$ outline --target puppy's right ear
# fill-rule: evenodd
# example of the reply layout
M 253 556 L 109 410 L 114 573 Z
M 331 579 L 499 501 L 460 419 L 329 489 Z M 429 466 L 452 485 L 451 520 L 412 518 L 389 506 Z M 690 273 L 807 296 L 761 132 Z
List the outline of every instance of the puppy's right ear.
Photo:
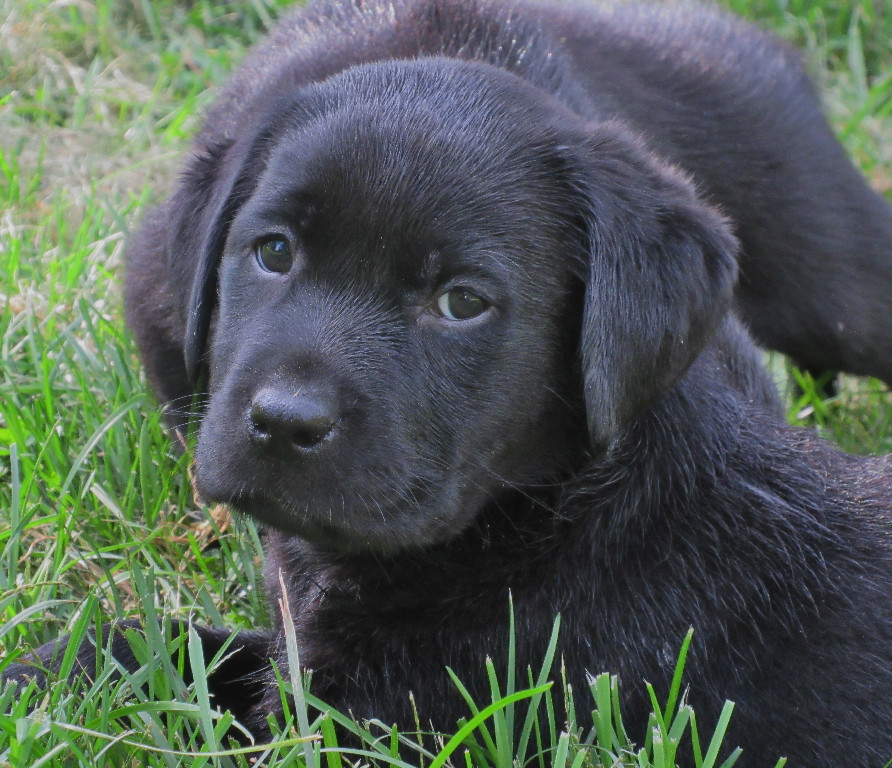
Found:
M 204 367 L 211 323 L 216 304 L 218 270 L 232 219 L 252 194 L 265 163 L 265 138 L 261 136 L 250 143 L 235 141 L 218 145 L 195 157 L 183 177 L 182 184 L 172 197 L 168 208 L 172 217 L 167 249 L 168 267 L 174 278 L 174 288 L 180 295 L 179 305 L 184 309 L 185 331 L 183 341 L 183 353 L 186 370 L 192 388 L 196 391 Z
M 724 217 L 697 196 L 692 184 L 681 173 L 650 155 L 638 138 L 622 125 L 607 123 L 592 130 L 574 147 L 573 180 L 577 219 L 583 222 L 587 274 L 580 346 L 585 403 L 593 446 L 608 447 L 620 434 L 625 426 L 685 373 L 730 307 L 737 271 L 737 244 Z
M 143 364 L 154 393 L 162 405 L 170 405 L 165 417 L 177 436 L 183 435 L 191 418 L 188 406 L 192 396 L 200 389 L 199 379 L 216 299 L 217 268 L 228 233 L 230 219 L 251 193 L 254 180 L 262 169 L 261 154 L 251 144 L 243 148 L 232 142 L 226 142 L 201 152 L 192 159 L 173 194 L 164 204 L 145 213 L 138 229 L 128 240 L 125 256 L 126 267 L 124 284 L 126 317 L 138 343 Z
M 203 150 L 197 153 L 183 175 L 180 186 L 170 198 L 167 209 L 171 217 L 167 250 L 168 266 L 183 314 L 185 326 L 183 349 L 186 371 L 194 391 L 206 365 L 206 357 L 212 320 L 217 301 L 218 269 L 232 221 L 239 210 L 254 192 L 278 138 L 287 130 L 306 119 L 308 102 L 304 91 L 291 91 L 265 102 L 265 111 L 255 114 L 248 109 L 248 121 L 231 130 L 237 138 L 216 143 L 205 142 Z

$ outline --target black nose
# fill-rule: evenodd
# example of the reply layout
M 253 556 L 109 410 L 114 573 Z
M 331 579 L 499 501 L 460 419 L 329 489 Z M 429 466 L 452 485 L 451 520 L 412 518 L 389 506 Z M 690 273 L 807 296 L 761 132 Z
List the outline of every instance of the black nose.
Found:
M 264 388 L 256 393 L 251 404 L 249 415 L 251 437 L 256 443 L 286 450 L 313 451 L 333 435 L 339 420 L 339 411 L 334 397 L 314 387 L 299 387 L 293 390 L 285 388 Z

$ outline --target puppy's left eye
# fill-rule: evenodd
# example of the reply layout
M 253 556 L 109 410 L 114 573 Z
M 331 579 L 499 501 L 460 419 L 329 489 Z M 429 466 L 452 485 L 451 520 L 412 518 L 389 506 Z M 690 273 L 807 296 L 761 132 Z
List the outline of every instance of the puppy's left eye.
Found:
M 265 271 L 277 273 L 286 273 L 291 269 L 294 259 L 290 244 L 282 237 L 271 237 L 259 243 L 255 249 L 255 255 L 259 264 Z
M 464 288 L 455 288 L 440 295 L 437 301 L 437 311 L 445 318 L 452 321 L 462 321 L 472 319 L 482 314 L 490 305 L 485 299 Z

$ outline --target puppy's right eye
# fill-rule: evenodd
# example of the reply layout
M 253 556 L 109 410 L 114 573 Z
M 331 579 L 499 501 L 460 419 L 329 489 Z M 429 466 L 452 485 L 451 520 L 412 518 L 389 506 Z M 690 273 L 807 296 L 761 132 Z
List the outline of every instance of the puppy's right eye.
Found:
M 255 254 L 258 264 L 266 271 L 276 273 L 286 273 L 291 269 L 294 259 L 290 245 L 286 239 L 279 237 L 271 237 L 259 243 L 255 249 Z

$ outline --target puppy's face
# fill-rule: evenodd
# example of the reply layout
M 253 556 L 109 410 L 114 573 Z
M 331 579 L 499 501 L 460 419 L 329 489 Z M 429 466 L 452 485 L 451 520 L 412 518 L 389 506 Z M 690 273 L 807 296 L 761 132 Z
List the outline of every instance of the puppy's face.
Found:
M 453 70 L 430 63 L 383 66 L 340 76 L 307 94 L 287 128 L 265 139 L 264 170 L 231 221 L 220 265 L 218 314 L 210 350 L 210 403 L 202 425 L 197 452 L 198 487 L 206 499 L 225 502 L 277 528 L 342 551 L 386 551 L 442 541 L 462 531 L 483 505 L 510 488 L 548 481 L 578 453 L 583 426 L 577 359 L 582 296 L 581 261 L 572 239 L 551 152 L 529 104 L 507 109 L 499 85 L 457 82 Z M 482 78 L 472 67 L 462 78 Z
M 574 473 L 590 452 L 609 450 L 633 421 L 686 372 L 729 307 L 736 271 L 736 244 L 720 214 L 702 203 L 685 177 L 657 161 L 623 125 L 584 123 L 552 97 L 510 74 L 481 64 L 434 59 L 358 66 L 313 87 L 275 99 L 265 115 L 249 115 L 233 146 L 212 149 L 191 180 L 195 211 L 175 211 L 170 269 L 193 273 L 184 348 L 187 369 L 194 373 L 201 362 L 213 306 L 217 314 L 208 352 L 211 394 L 197 448 L 197 487 L 208 500 L 225 502 L 271 525 L 336 550 L 385 552 L 435 543 L 459 534 L 490 501 L 508 510 L 504 493 L 552 484 Z

